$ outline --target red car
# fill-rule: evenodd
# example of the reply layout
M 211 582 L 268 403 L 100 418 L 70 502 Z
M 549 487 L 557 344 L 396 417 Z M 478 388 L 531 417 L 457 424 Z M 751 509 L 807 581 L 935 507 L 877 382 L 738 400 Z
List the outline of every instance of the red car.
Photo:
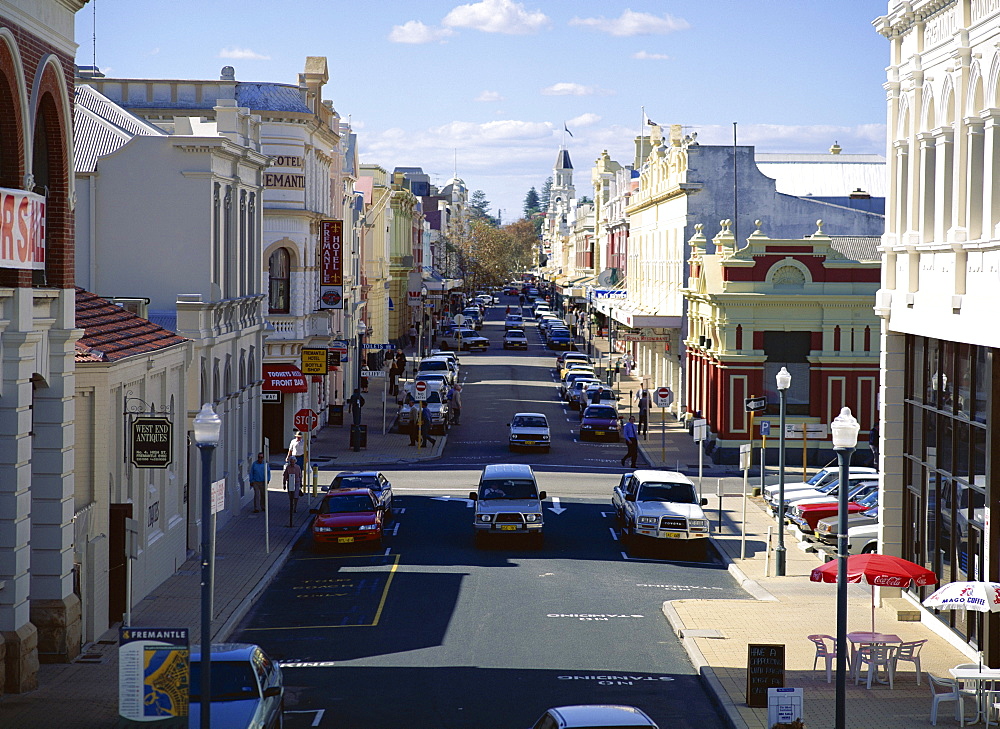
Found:
M 377 547 L 382 545 L 385 525 L 388 517 L 387 511 L 370 488 L 346 488 L 329 490 L 318 507 L 309 511 L 315 515 L 311 530 L 314 544 L 318 546 L 374 542 Z
M 620 440 L 620 419 L 617 411 L 612 405 L 592 404 L 583 409 L 579 436 L 581 441 L 593 439 L 602 439 L 606 438 L 616 442 Z
M 820 520 L 836 516 L 839 511 L 838 501 L 831 501 L 822 503 L 793 505 L 789 518 L 805 533 L 813 533 Z M 865 511 L 877 503 L 877 491 L 856 502 L 852 501 L 848 503 L 848 513 L 853 514 Z

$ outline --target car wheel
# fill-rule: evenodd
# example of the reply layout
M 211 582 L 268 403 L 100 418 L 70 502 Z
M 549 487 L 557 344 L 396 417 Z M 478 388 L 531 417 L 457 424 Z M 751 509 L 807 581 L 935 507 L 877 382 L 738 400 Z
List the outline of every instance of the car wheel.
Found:
M 861 553 L 864 554 L 874 554 L 877 550 L 877 543 L 873 542 L 873 543 L 866 544 Z

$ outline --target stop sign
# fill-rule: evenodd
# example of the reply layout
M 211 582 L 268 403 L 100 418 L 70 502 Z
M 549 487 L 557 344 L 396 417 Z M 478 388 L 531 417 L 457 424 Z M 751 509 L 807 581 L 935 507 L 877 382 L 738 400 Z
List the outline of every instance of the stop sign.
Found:
M 414 385 L 415 396 L 418 401 L 422 401 L 427 399 L 427 381 L 416 381 Z
M 310 409 L 305 408 L 296 412 L 294 416 L 293 423 L 294 427 L 301 431 L 310 431 L 315 428 L 318 423 L 318 417 L 316 412 Z

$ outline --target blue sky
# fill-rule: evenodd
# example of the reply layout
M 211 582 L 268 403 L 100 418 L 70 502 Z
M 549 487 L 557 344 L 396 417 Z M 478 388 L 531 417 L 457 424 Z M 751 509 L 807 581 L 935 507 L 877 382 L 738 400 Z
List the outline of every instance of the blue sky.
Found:
M 739 141 L 764 151 L 824 152 L 837 140 L 847 153 L 885 153 L 885 70 L 890 44 L 875 32 L 870 21 L 887 10 L 887 3 L 864 0 L 704 0 L 694 3 L 665 0 L 453 1 L 246 0 L 237 4 L 212 1 L 93 0 L 77 16 L 78 64 L 93 64 L 96 17 L 96 63 L 110 76 L 136 78 L 217 78 L 222 65 L 235 66 L 237 80 L 296 83 L 307 55 L 328 56 L 331 76 L 325 94 L 359 134 L 362 161 L 387 166 L 420 166 L 442 185 L 457 171 L 471 189 L 482 189 L 507 221 L 520 216 L 524 194 L 550 176 L 566 123 L 574 136 L 565 138 L 575 166 L 578 195 L 589 194 L 589 168 L 604 148 L 619 162 L 629 163 L 643 113 L 661 125 L 682 124 L 705 144 L 731 144 L 733 121 L 738 122 Z

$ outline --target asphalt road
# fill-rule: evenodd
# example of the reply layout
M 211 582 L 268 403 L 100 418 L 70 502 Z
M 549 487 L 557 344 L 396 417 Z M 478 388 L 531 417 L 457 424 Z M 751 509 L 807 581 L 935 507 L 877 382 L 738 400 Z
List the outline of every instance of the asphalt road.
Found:
M 550 706 L 578 703 L 622 703 L 641 707 L 663 727 L 712 729 L 724 726 L 661 612 L 663 600 L 689 598 L 737 598 L 745 596 L 719 562 L 697 563 L 669 559 L 669 554 L 638 559 L 624 555 L 609 504 L 610 490 L 621 472 L 622 444 L 575 443 L 577 415 L 561 406 L 552 377 L 553 354 L 544 349 L 529 326 L 529 352 L 463 354 L 464 406 L 461 425 L 453 429 L 442 460 L 403 471 L 385 471 L 395 487 L 397 514 L 383 552 L 343 551 L 314 552 L 308 534 L 297 544 L 287 564 L 238 629 L 233 640 L 257 642 L 284 665 L 287 727 L 443 728 L 528 727 Z M 534 465 L 541 489 L 547 490 L 545 544 L 539 551 L 514 541 L 475 549 L 469 491 L 474 490 L 483 464 L 518 461 Z M 553 446 L 550 454 L 508 454 L 506 422 L 517 411 L 545 412 L 552 426 Z M 483 333 L 499 343 L 504 308 L 494 308 Z

